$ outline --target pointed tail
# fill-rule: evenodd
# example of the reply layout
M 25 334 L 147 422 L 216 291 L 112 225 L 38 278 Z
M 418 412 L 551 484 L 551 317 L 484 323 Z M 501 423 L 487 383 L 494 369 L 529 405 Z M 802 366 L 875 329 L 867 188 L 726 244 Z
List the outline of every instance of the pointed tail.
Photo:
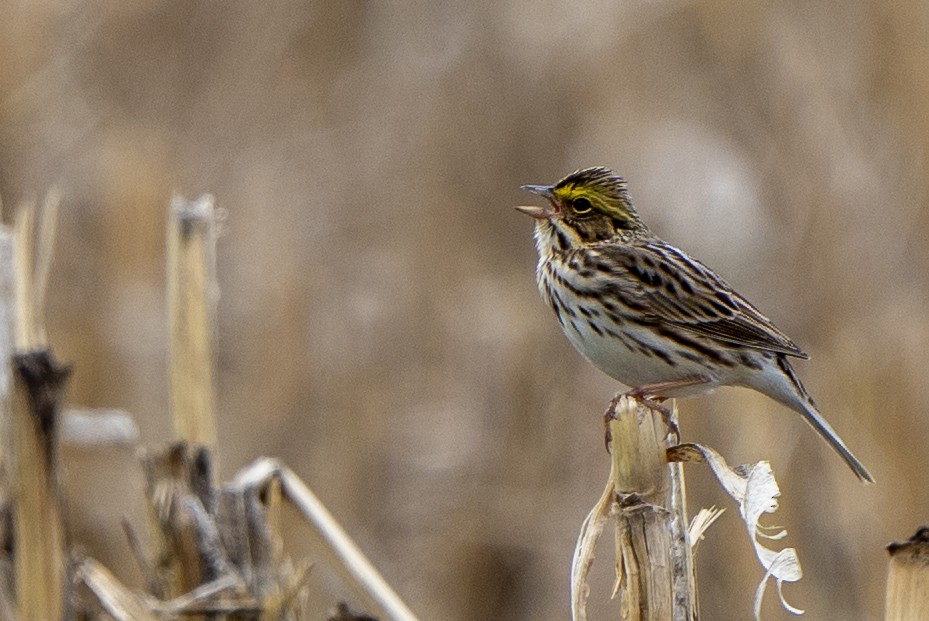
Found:
M 819 413 L 815 404 L 798 379 L 784 356 L 778 356 L 779 367 L 787 376 L 799 394 L 800 398 L 782 402 L 801 414 L 804 418 L 819 434 L 842 458 L 860 480 L 866 483 L 875 483 L 874 479 L 867 469 L 850 451 L 835 431 Z
M 798 410 L 804 418 L 829 444 L 842 458 L 858 477 L 862 481 L 868 483 L 874 483 L 874 479 L 867 469 L 850 451 L 832 428 L 818 412 L 812 403 L 804 403 L 804 409 Z

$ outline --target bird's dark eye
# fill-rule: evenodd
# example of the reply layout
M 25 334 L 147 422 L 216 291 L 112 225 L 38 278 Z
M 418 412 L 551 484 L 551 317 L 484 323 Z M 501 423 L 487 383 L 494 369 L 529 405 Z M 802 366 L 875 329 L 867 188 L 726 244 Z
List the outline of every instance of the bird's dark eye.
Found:
M 583 197 L 573 200 L 572 206 L 576 214 L 581 215 L 588 213 L 592 210 L 592 205 L 589 199 Z

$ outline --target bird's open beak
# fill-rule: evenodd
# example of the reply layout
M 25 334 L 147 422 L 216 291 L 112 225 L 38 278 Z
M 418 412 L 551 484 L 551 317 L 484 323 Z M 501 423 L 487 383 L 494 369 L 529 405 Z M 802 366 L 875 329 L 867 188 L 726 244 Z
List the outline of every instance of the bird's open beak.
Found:
M 553 186 L 535 185 L 522 185 L 521 188 L 530 192 L 546 198 L 552 201 L 554 197 L 553 190 Z
M 517 206 L 515 209 L 536 219 L 546 219 L 550 218 L 558 213 L 557 204 L 554 197 L 553 186 L 533 185 L 523 185 L 521 188 L 548 199 L 551 205 L 551 209 L 535 206 Z
M 537 219 L 549 219 L 554 215 L 554 211 L 542 207 L 534 206 L 516 206 L 515 209 L 525 214 Z

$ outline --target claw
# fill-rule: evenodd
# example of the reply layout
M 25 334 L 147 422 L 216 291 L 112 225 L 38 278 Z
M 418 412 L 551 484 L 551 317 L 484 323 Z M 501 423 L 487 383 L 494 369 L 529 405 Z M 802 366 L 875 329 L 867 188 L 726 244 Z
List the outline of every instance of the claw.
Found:
M 618 393 L 611 401 L 604 415 L 605 439 L 605 446 L 608 453 L 609 451 L 611 436 L 609 424 L 611 420 L 615 419 L 617 405 L 622 397 L 631 397 L 644 406 L 658 413 L 668 430 L 666 437 L 670 437 L 676 445 L 680 440 L 680 428 L 674 419 L 672 411 L 661 403 L 667 398 L 652 394 L 648 387 L 639 387 L 624 393 Z
M 674 420 L 672 411 L 667 407 L 663 405 L 657 400 L 650 398 L 638 399 L 644 406 L 657 412 L 661 415 L 662 420 L 668 429 L 668 437 L 672 437 L 674 444 L 680 443 L 680 431 L 677 422 Z

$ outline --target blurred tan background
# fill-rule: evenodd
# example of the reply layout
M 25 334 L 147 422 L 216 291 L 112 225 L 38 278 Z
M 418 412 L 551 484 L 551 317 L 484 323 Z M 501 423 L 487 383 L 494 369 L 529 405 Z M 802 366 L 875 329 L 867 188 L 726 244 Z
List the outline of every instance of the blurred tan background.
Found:
M 260 454 L 281 457 L 307 481 L 423 619 L 566 619 L 569 564 L 577 531 L 608 475 L 600 415 L 618 386 L 574 354 L 535 291 L 531 222 L 511 206 L 533 200 L 518 185 L 551 182 L 578 167 L 605 164 L 626 176 L 643 217 L 658 234 L 715 267 L 813 356 L 796 367 L 827 417 L 879 481 L 865 488 L 799 417 L 763 397 L 735 389 L 681 402 L 684 439 L 710 444 L 734 463 L 771 459 L 784 495 L 773 523 L 787 528 L 806 575 L 786 596 L 812 619 L 880 619 L 888 541 L 908 537 L 929 519 L 929 382 L 929 158 L 929 13 L 921 0 L 829 2 L 407 2 L 7 2 L 0 20 L 0 192 L 7 217 L 15 205 L 58 184 L 65 198 L 47 319 L 54 348 L 74 366 L 70 404 L 127 408 L 137 416 L 146 446 L 170 440 L 165 374 L 164 219 L 170 195 L 211 192 L 228 215 L 220 244 L 219 379 L 222 475 L 227 478 Z M 70 521 L 74 539 L 133 585 L 140 580 L 118 522 L 125 514 L 140 524 L 141 478 L 129 449 L 67 452 Z M 734 508 L 702 467 L 687 466 L 691 509 L 715 504 L 729 508 L 698 550 L 698 577 L 705 619 L 748 619 L 760 569 Z M 592 618 L 609 619 L 611 547 L 605 544 L 595 567 Z M 316 574 L 321 611 L 349 593 L 322 567 Z M 769 591 L 765 619 L 788 618 Z M 293 554 L 312 554 L 312 547 L 293 543 Z

